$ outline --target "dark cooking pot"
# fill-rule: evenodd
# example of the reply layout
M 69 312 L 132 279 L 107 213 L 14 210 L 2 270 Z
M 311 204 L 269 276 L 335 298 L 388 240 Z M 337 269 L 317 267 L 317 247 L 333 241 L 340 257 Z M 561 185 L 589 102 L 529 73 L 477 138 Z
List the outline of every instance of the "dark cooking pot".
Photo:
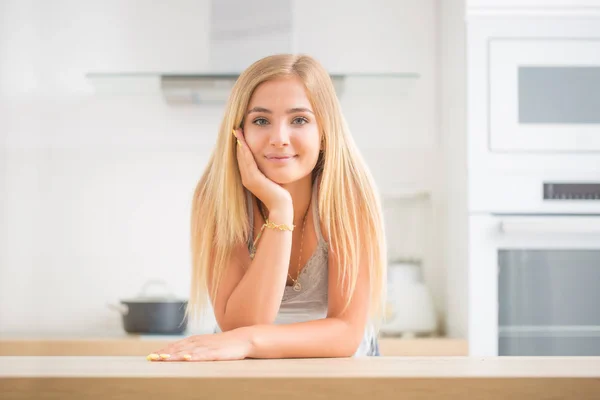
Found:
M 123 323 L 125 331 L 129 333 L 164 334 L 181 334 L 187 329 L 187 319 L 185 316 L 185 311 L 188 302 L 185 300 L 176 299 L 164 281 L 160 280 L 152 280 L 145 283 L 142 288 L 141 293 L 135 298 L 121 300 L 119 305 L 109 304 L 109 307 L 118 311 L 122 314 Z M 161 286 L 166 293 L 162 295 L 148 295 L 148 289 L 152 286 Z

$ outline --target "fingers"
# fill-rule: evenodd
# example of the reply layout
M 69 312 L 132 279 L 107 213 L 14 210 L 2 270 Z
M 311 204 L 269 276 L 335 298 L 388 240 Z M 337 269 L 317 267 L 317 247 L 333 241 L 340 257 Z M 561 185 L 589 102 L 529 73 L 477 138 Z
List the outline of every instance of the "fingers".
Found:
M 228 353 L 226 348 L 214 347 L 208 343 L 204 345 L 197 343 L 199 342 L 193 343 L 188 342 L 185 346 L 174 346 L 148 355 L 146 360 L 156 362 L 172 362 L 195 361 L 210 361 L 231 359 L 231 357 L 226 354 Z
M 240 130 L 235 130 L 235 128 L 232 132 L 236 139 L 235 139 L 237 143 L 237 149 L 236 156 L 237 154 L 238 164 L 239 164 L 241 169 L 242 165 L 242 163 L 246 164 L 246 158 L 244 153 L 244 145 L 246 144 L 241 142 L 245 139 L 243 139 L 243 135 L 241 134 Z
M 232 129 L 232 134 L 236 137 L 238 149 L 237 154 L 238 165 L 244 186 L 250 189 L 253 186 L 259 172 L 256 161 L 245 140 L 244 134 L 241 129 Z
M 226 334 L 195 335 L 169 345 L 162 349 L 147 356 L 147 361 L 159 362 L 208 361 L 235 360 L 240 360 L 246 358 L 249 353 L 249 345 L 247 340 L 239 340 Z
M 151 353 L 145 358 L 149 361 L 157 362 L 164 361 L 188 361 L 192 359 L 192 357 L 190 354 L 186 353 L 177 354 L 173 355 L 167 353 L 159 354 L 155 353 Z
M 148 361 L 172 361 L 176 358 L 175 355 L 181 354 L 183 357 L 184 350 L 193 346 L 197 339 L 195 335 L 189 337 L 173 343 L 170 343 L 168 346 L 150 354 L 146 357 Z
M 236 138 L 238 149 L 238 154 L 242 155 L 244 160 L 248 162 L 248 155 L 253 161 L 253 157 L 247 144 L 243 133 L 241 129 L 234 129 L 232 132 L 233 134 Z
M 212 336 L 210 335 L 194 335 L 182 340 L 172 343 L 166 347 L 150 354 L 146 357 L 148 361 L 160 362 L 163 361 L 190 361 L 194 358 L 192 354 L 204 354 L 208 349 L 206 344 L 210 343 Z M 203 357 L 195 357 L 198 359 L 203 359 Z
M 191 359 L 189 347 L 192 345 L 189 343 L 185 346 L 175 344 L 171 346 L 154 353 L 149 354 L 146 358 L 149 361 L 187 361 Z
M 149 361 L 161 361 L 170 359 L 172 354 L 176 348 L 176 343 L 169 346 L 167 347 L 159 350 L 148 355 L 146 358 Z
M 199 347 L 192 350 L 176 352 L 172 354 L 163 354 L 153 353 L 147 356 L 147 361 L 164 362 L 173 362 L 196 361 L 215 361 L 229 358 L 223 358 L 223 350 L 212 349 L 207 347 Z
M 239 134 L 238 136 L 238 129 L 233 129 L 232 132 L 233 136 L 236 138 L 238 147 L 241 147 L 241 144 L 240 137 L 243 135 Z
M 169 359 L 171 356 L 170 354 L 166 353 L 151 353 L 145 358 L 149 361 L 160 361 Z

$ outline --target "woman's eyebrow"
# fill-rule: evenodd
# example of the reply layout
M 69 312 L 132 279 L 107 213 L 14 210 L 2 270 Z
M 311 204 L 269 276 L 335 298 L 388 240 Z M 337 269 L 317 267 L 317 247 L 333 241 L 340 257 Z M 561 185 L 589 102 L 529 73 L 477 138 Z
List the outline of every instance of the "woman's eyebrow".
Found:
M 258 107 L 254 107 L 247 112 L 247 114 L 256 113 L 265 113 L 272 114 L 272 111 L 263 107 L 262 107 L 256 106 Z M 314 114 L 313 111 L 308 108 L 302 107 L 296 107 L 287 110 L 286 113 L 290 114 L 292 113 L 303 112 L 307 112 L 313 114 Z

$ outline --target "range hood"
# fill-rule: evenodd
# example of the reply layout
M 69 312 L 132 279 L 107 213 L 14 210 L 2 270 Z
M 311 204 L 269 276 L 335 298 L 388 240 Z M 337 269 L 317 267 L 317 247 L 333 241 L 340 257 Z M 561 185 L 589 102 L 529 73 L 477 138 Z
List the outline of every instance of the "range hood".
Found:
M 189 74 L 185 75 L 160 75 L 160 85 L 162 94 L 166 103 L 170 105 L 203 104 L 221 104 L 226 101 L 239 75 L 235 74 Z M 332 76 L 332 80 L 339 96 L 342 93 L 344 76 Z
M 176 70 L 166 71 L 111 71 L 88 73 L 86 77 L 98 93 L 129 93 L 160 94 L 168 105 L 223 104 L 228 97 L 234 84 L 242 71 L 258 59 L 271 54 L 288 53 L 295 54 L 300 52 L 297 45 L 299 36 L 297 12 L 306 12 L 299 0 L 259 0 L 250 2 L 237 0 L 211 0 L 210 7 L 208 61 L 202 71 L 198 71 L 183 63 L 175 64 Z M 337 93 L 341 96 L 348 81 L 354 79 L 419 79 L 419 74 L 410 72 L 404 73 L 374 73 L 329 71 Z M 195 39 L 190 38 L 190 44 Z

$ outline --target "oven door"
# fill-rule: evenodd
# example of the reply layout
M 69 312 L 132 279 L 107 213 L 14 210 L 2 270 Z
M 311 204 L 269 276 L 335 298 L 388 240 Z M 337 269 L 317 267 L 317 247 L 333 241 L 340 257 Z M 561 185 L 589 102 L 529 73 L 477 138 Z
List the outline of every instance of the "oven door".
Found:
M 547 216 L 470 215 L 469 227 L 469 345 L 471 355 L 478 356 L 512 355 L 527 356 L 567 356 L 600 355 L 600 216 Z
M 490 118 L 489 137 L 491 151 L 498 152 L 546 152 L 551 153 L 574 152 L 600 152 L 600 38 L 586 38 L 505 38 L 492 38 L 489 42 L 489 114 Z

